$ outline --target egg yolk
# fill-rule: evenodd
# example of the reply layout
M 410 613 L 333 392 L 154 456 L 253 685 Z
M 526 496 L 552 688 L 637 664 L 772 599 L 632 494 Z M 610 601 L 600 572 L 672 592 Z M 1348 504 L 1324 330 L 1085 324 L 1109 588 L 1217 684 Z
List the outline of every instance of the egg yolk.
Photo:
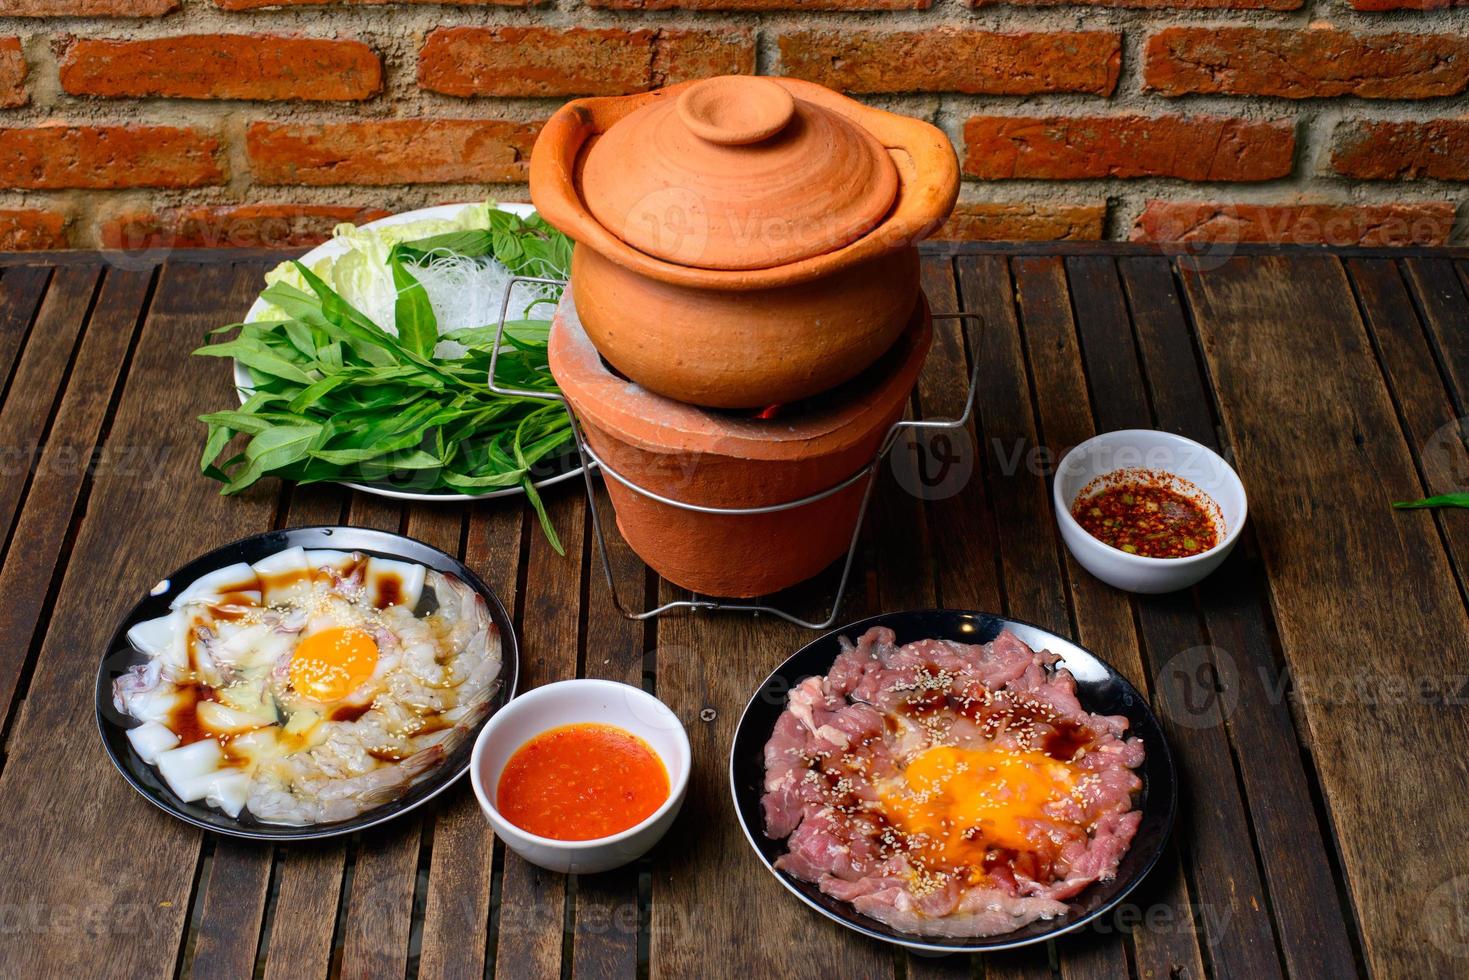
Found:
M 1020 752 L 991 748 L 936 746 L 921 752 L 910 761 L 902 778 L 880 793 L 884 813 L 907 837 L 928 864 L 950 868 L 982 868 L 987 850 L 998 847 L 1022 851 L 1033 850 L 1034 840 L 1026 834 L 1026 820 L 1047 819 L 1046 806 L 1071 794 L 1081 775 L 1075 766 L 1054 759 L 1040 752 Z
M 303 639 L 292 656 L 289 671 L 292 687 L 304 696 L 320 702 L 335 702 L 345 697 L 368 680 L 375 670 L 378 658 L 378 648 L 371 636 L 363 630 L 349 627 L 333 627 L 311 634 Z

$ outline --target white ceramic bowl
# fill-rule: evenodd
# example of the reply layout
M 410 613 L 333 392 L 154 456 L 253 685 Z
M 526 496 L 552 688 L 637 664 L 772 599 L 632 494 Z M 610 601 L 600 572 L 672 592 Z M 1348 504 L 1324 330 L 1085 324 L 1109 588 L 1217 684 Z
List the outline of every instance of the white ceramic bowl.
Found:
M 1241 479 L 1216 452 L 1186 437 L 1162 431 L 1135 429 L 1103 433 L 1076 446 L 1060 462 L 1053 484 L 1053 500 L 1062 539 L 1076 560 L 1093 575 L 1119 589 L 1146 594 L 1164 593 L 1191 587 L 1218 567 L 1231 551 L 1247 518 L 1247 499 Z M 1184 558 L 1155 558 L 1131 554 L 1103 543 L 1081 527 L 1070 511 L 1078 495 L 1094 480 L 1114 472 L 1139 468 L 1166 473 L 1187 481 L 1210 497 L 1218 506 L 1216 521 L 1222 524 L 1218 543 L 1207 551 Z
M 642 856 L 667 832 L 683 803 L 691 771 L 691 749 L 685 729 L 674 713 L 659 700 L 637 688 L 611 681 L 591 679 L 575 679 L 544 685 L 516 697 L 500 709 L 481 730 L 473 750 L 470 769 L 473 791 L 491 826 L 511 850 L 537 866 L 561 873 L 595 873 L 622 866 Z M 506 820 L 496 808 L 496 792 L 503 769 L 512 755 L 526 742 L 548 729 L 577 723 L 600 723 L 619 727 L 643 739 L 661 759 L 669 776 L 670 797 L 644 821 L 615 835 L 583 841 L 562 841 L 525 832 Z

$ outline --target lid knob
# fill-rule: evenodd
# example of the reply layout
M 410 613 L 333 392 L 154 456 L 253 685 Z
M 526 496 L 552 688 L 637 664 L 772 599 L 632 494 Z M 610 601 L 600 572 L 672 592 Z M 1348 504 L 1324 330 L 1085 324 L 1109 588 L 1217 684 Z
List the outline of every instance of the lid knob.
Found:
M 677 101 L 677 111 L 684 125 L 699 138 L 720 145 L 744 145 L 764 140 L 783 130 L 795 115 L 795 101 L 787 90 L 772 80 L 749 76 L 722 76 L 698 82 L 681 93 Z

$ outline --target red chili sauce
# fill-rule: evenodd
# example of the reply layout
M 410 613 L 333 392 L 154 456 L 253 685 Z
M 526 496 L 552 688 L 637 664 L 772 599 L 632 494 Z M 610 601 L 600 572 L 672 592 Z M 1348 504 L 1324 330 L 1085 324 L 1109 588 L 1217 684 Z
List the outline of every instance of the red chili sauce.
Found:
M 613 835 L 639 824 L 659 808 L 670 796 L 669 778 L 661 759 L 641 738 L 611 725 L 588 723 L 553 728 L 528 741 L 512 755 L 499 779 L 495 806 L 510 823 L 534 835 L 560 840 L 589 840 Z
M 1218 543 L 1218 529 L 1210 511 L 1215 509 L 1202 493 L 1195 497 L 1178 492 L 1162 480 L 1136 479 L 1109 485 L 1092 496 L 1084 493 L 1073 504 L 1072 513 L 1077 522 L 1090 534 L 1104 543 L 1127 553 L 1156 558 L 1182 558 L 1207 551 Z

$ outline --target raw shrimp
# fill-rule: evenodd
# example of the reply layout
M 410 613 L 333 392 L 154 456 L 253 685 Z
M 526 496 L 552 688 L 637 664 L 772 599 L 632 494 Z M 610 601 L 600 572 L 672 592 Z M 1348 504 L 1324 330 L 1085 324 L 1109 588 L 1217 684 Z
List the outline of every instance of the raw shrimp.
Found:
M 445 667 L 449 682 L 457 686 L 460 703 L 474 699 L 485 689 L 487 682 L 499 677 L 500 659 L 499 634 L 483 598 L 454 575 L 440 574 L 434 588 L 441 602 L 437 615 L 440 627 L 447 627 L 446 646 L 458 652 Z M 480 676 L 471 685 L 471 679 L 476 673 Z M 489 688 L 490 696 L 498 688 Z
M 433 745 L 394 765 L 375 768 L 359 775 L 343 778 L 299 776 L 287 782 L 278 772 L 261 772 L 254 780 L 246 804 L 251 813 L 262 822 L 296 825 L 333 822 L 349 819 L 402 795 L 418 777 L 429 771 L 442 761 L 446 753 L 444 744 Z
M 402 647 L 403 662 L 408 672 L 428 686 L 436 687 L 445 686 L 445 674 L 443 666 L 438 662 L 439 648 L 432 629 L 425 620 L 416 617 L 402 606 L 393 606 L 382 613 L 387 625 L 396 634 Z
M 388 673 L 387 690 L 375 698 L 369 711 L 352 723 L 324 722 L 325 738 L 310 750 L 285 758 L 258 773 L 247 807 L 263 822 L 291 824 L 316 823 L 348 819 L 398 796 L 460 746 L 487 715 L 499 684 L 502 662 L 499 632 L 483 599 L 458 578 L 431 570 L 425 578 L 440 602 L 432 624 L 398 605 L 382 611 L 382 625 L 371 630 L 383 654 L 393 656 L 401 668 Z M 419 734 L 425 714 L 436 714 L 452 727 Z M 402 761 L 384 764 L 380 759 L 397 755 Z
M 115 679 L 113 683 L 113 704 L 117 711 L 143 721 L 166 721 L 177 701 L 178 688 L 162 676 L 162 659 L 151 659 L 145 663 L 132 666 L 128 671 Z
M 476 664 L 456 690 L 462 707 L 487 701 L 498 691 L 501 662 L 498 630 L 491 622 L 470 640 L 460 660 L 474 660 Z
M 448 644 L 453 650 L 465 650 L 473 638 L 484 633 L 487 628 L 493 628 L 484 599 L 457 577 L 449 574 L 433 572 L 430 576 L 440 603 L 437 615 L 449 627 Z
M 429 686 L 410 673 L 398 672 L 388 678 L 388 689 L 392 696 L 400 702 L 411 707 L 420 713 L 441 713 L 453 706 L 453 696 L 451 692 Z

